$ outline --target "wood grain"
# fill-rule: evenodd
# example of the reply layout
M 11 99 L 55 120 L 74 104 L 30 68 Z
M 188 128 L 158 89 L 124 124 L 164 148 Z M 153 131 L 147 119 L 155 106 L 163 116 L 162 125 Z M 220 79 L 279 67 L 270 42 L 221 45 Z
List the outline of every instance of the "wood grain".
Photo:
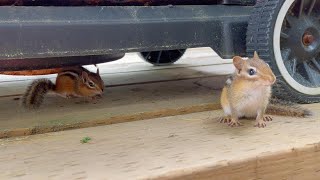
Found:
M 151 118 L 198 112 L 216 109 L 220 108 L 219 99 L 220 89 L 223 85 L 225 77 L 211 77 L 209 78 L 200 78 L 185 80 L 138 84 L 106 88 L 104 96 L 95 103 L 84 103 L 82 99 L 66 99 L 52 95 L 46 96 L 44 103 L 38 110 L 27 110 L 19 105 L 20 100 L 16 100 L 12 97 L 0 98 L 0 138 L 35 134 L 65 130 L 79 128 L 141 120 Z
M 320 167 L 319 145 L 320 139 L 319 123 L 320 111 L 319 104 L 304 106 L 311 109 L 315 114 L 313 118 L 289 118 L 276 116 L 273 121 L 268 123 L 266 128 L 253 128 L 254 120 L 242 120 L 244 125 L 237 128 L 230 128 L 225 124 L 221 124 L 216 121 L 223 111 L 212 111 L 138 121 L 67 131 L 0 140 L 0 179 L 18 178 L 23 179 L 116 179 L 187 179 L 268 180 L 273 179 L 304 180 L 319 179 Z M 81 138 L 90 136 L 92 140 L 85 144 L 80 143 Z

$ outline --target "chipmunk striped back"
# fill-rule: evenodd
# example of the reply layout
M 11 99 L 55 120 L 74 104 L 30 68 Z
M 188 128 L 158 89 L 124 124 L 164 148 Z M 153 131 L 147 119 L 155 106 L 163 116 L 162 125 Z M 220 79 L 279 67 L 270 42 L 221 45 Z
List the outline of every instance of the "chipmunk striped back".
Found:
M 98 68 L 96 73 L 91 72 L 84 68 L 80 66 L 75 67 L 70 67 L 62 69 L 58 74 L 55 83 L 52 82 L 48 79 L 42 79 L 36 80 L 30 84 L 25 93 L 22 99 L 22 105 L 27 108 L 32 108 L 34 109 L 40 107 L 44 99 L 45 94 L 51 91 L 58 95 L 65 98 L 82 97 L 91 97 L 98 96 L 102 94 L 104 89 L 104 84 L 99 74 Z

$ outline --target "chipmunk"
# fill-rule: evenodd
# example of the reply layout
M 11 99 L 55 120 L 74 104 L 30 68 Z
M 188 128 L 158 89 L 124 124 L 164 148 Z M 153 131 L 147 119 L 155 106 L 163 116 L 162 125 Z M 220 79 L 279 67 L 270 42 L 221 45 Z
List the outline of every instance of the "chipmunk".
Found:
M 243 125 L 239 122 L 239 118 L 245 117 L 250 118 L 255 118 L 256 120 L 255 127 L 266 127 L 266 121 L 272 121 L 272 117 L 264 114 L 280 115 L 300 117 L 305 117 L 311 115 L 310 111 L 302 108 L 290 102 L 280 101 L 276 99 L 271 99 L 272 90 L 272 86 L 276 81 L 276 77 L 267 63 L 260 59 L 256 51 L 251 59 L 245 60 L 238 56 L 233 57 L 233 64 L 236 68 L 236 72 L 232 76 L 228 78 L 222 91 L 220 102 L 226 116 L 219 119 L 221 123 L 228 123 L 229 126 L 238 126 Z M 270 104 L 270 100 L 272 100 Z
M 55 84 L 48 79 L 39 79 L 32 82 L 27 89 L 23 96 L 22 101 L 22 105 L 27 108 L 36 108 L 40 107 L 40 106 L 43 101 L 45 94 L 51 91 L 65 98 L 82 97 L 89 97 L 93 98 L 99 96 L 103 93 L 104 89 L 104 83 L 99 74 L 99 68 L 96 73 L 91 72 L 80 66 L 76 67 L 72 67 L 63 69 L 58 73 Z

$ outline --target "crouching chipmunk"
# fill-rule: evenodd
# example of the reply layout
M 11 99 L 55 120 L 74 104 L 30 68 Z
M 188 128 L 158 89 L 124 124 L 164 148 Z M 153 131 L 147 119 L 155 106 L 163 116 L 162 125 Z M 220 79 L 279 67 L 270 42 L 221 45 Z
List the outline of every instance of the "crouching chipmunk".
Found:
M 233 57 L 233 64 L 236 68 L 236 72 L 232 76 L 228 78 L 222 91 L 221 97 L 220 101 L 226 117 L 219 118 L 221 123 L 228 123 L 229 126 L 240 126 L 239 118 L 245 117 L 250 118 L 255 118 L 256 120 L 255 127 L 266 127 L 266 121 L 271 121 L 272 117 L 264 114 L 303 117 L 310 116 L 311 112 L 292 103 L 275 99 L 271 99 L 272 90 L 271 89 L 276 80 L 276 78 L 268 64 L 258 57 L 257 52 L 254 52 L 254 57 L 244 61 L 241 57 L 237 56 Z
M 43 101 L 45 95 L 50 91 L 55 93 L 65 98 L 79 97 L 92 98 L 99 96 L 101 96 L 104 90 L 104 83 L 99 74 L 99 68 L 96 73 L 91 72 L 80 66 L 76 66 L 78 67 L 73 67 L 62 69 L 58 72 L 55 84 L 48 79 L 39 79 L 32 82 L 27 89 L 23 96 L 22 101 L 22 105 L 27 108 L 32 108 L 34 109 L 40 107 Z

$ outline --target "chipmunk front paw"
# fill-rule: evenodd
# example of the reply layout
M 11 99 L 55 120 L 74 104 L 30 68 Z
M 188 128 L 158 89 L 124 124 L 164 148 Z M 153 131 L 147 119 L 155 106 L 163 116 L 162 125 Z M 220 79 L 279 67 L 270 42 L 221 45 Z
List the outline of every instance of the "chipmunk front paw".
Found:
M 240 121 L 238 120 L 231 119 L 231 120 L 228 124 L 228 126 L 232 127 L 237 126 L 242 126 L 242 123 L 238 122 Z
M 72 94 L 68 94 L 64 97 L 67 99 L 71 99 L 76 98 L 76 96 Z
M 217 120 L 221 123 L 230 123 L 231 121 L 231 117 L 230 116 L 224 116 L 226 117 L 221 117 Z
M 266 124 L 264 120 L 259 120 L 255 122 L 257 123 L 253 126 L 257 127 L 262 128 L 266 127 Z
M 268 115 L 267 115 L 263 117 L 263 121 L 272 121 L 273 119 L 273 117 Z
M 99 94 L 94 96 L 93 95 L 92 99 L 97 100 L 98 99 L 102 99 L 102 94 Z

